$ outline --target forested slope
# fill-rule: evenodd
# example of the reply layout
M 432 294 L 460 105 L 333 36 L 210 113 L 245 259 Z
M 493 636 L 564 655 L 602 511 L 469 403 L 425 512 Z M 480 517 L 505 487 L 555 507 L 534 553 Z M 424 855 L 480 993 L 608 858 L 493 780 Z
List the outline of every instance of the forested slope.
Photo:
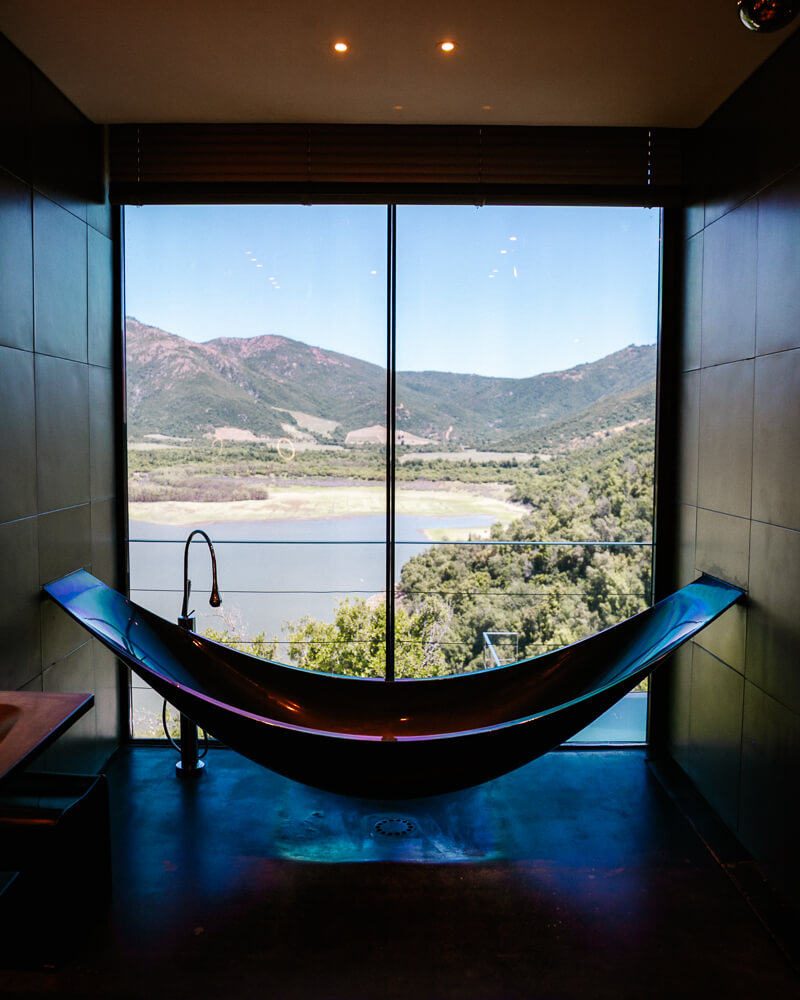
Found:
M 652 549 L 653 423 L 636 426 L 606 440 L 569 451 L 557 459 L 517 471 L 516 499 L 530 505 L 530 511 L 506 528 L 495 524 L 489 544 L 435 545 L 404 564 L 397 592 L 396 667 L 398 676 L 442 675 L 484 666 L 484 632 L 514 632 L 498 646 L 504 660 L 532 655 L 581 639 L 645 608 L 649 601 Z M 386 662 L 382 637 L 386 610 L 383 602 L 353 599 L 341 603 L 333 624 L 303 618 L 290 628 L 290 653 L 294 662 L 307 667 L 363 676 L 382 676 Z M 599 545 L 590 542 L 639 544 Z

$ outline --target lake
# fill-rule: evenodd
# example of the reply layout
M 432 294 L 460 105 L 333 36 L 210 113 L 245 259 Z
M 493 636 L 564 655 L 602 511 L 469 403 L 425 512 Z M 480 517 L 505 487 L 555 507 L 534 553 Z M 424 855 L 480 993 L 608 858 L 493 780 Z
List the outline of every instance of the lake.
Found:
M 211 577 L 210 557 L 201 539 L 191 544 L 189 574 L 194 584 L 190 608 L 197 611 L 198 629 L 228 627 L 249 637 L 263 630 L 270 636 L 282 634 L 284 623 L 306 615 L 331 622 L 337 600 L 352 594 L 365 598 L 385 590 L 384 516 L 364 516 L 309 520 L 217 523 L 209 525 L 198 523 L 211 537 L 217 557 L 219 586 L 223 602 L 218 610 L 207 606 Z M 181 609 L 184 542 L 191 529 L 132 520 L 130 527 L 130 583 L 132 599 L 166 618 L 175 620 Z M 398 515 L 396 519 L 396 578 L 405 562 L 434 544 L 423 535 L 426 530 L 485 528 L 493 522 L 492 516 L 428 517 Z

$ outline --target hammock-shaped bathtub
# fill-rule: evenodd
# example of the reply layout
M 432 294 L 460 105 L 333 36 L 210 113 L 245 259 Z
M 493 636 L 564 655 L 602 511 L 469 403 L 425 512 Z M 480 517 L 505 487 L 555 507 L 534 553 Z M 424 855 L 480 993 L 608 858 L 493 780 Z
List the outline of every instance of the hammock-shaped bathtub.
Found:
M 406 798 L 452 791 L 484 782 L 519 767 L 565 741 L 603 713 L 651 672 L 668 654 L 717 617 L 741 596 L 741 590 L 706 575 L 629 620 L 567 647 L 506 666 L 440 678 L 387 681 L 329 675 L 268 661 L 231 649 L 176 626 L 131 602 L 86 572 L 79 571 L 45 587 L 46 593 L 174 706 L 220 740 L 247 757 L 294 780 L 339 793 L 378 798 Z

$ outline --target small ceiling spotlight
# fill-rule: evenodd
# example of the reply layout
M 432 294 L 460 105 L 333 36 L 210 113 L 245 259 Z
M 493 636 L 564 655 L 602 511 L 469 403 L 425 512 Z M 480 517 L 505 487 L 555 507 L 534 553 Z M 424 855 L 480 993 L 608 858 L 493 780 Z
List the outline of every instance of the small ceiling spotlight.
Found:
M 455 50 L 456 46 L 455 42 L 451 40 L 445 40 L 438 43 L 437 42 L 437 46 L 442 52 L 447 53 L 453 52 Z
M 345 53 L 349 50 L 349 46 L 346 42 L 342 41 L 337 41 L 332 46 L 334 51 L 341 54 Z
M 737 0 L 740 19 L 745 26 L 752 31 L 766 33 L 780 30 L 792 21 L 800 9 L 800 0 Z

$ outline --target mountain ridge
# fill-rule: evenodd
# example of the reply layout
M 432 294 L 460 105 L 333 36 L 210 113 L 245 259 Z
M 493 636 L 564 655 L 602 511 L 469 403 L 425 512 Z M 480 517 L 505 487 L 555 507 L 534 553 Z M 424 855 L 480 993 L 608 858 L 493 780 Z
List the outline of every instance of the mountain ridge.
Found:
M 196 438 L 212 435 L 218 427 L 240 428 L 258 437 L 303 437 L 323 443 L 343 443 L 347 434 L 385 423 L 385 369 L 372 363 L 271 333 L 253 338 L 221 337 L 199 344 L 129 317 L 126 321 L 129 432 L 133 438 L 151 434 Z M 433 371 L 397 372 L 397 429 L 433 442 L 477 446 L 527 439 L 537 429 L 572 420 L 601 401 L 652 383 L 655 378 L 655 345 L 631 345 L 601 359 L 558 372 L 550 372 L 519 379 Z M 311 431 L 294 414 L 313 417 L 325 428 Z

